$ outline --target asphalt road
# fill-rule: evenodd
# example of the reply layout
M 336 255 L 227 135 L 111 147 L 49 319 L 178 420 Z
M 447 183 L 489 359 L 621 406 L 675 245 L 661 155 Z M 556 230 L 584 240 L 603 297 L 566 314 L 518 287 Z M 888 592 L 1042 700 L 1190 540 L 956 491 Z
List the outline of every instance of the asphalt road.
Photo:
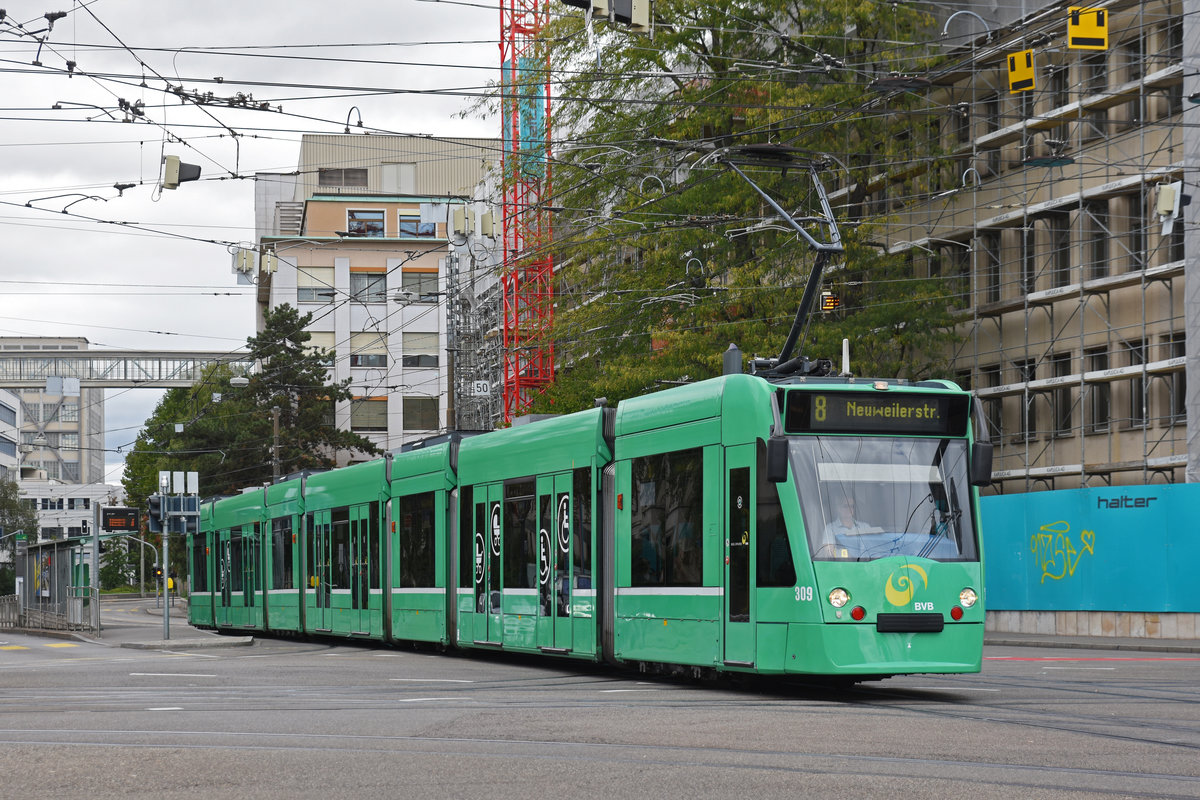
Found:
M 0 633 L 0 798 L 387 797 L 786 797 L 949 798 L 1200 797 L 1200 655 L 989 646 L 981 675 L 903 677 L 841 690 L 773 680 L 743 685 L 653 679 L 604 669 L 493 656 L 470 657 L 323 642 L 259 640 L 253 646 L 181 651 L 121 649 L 118 640 L 161 635 L 161 619 L 145 612 L 153 602 L 104 609 L 113 633 L 100 643 Z M 174 619 L 173 636 L 187 635 L 187 627 Z

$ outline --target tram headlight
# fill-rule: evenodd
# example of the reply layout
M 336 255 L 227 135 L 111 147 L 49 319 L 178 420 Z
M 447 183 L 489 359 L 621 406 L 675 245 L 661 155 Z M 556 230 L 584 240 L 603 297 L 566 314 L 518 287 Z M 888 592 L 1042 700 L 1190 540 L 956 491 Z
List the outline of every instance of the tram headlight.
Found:
M 843 608 L 849 601 L 850 597 L 848 592 L 844 589 L 839 587 L 834 589 L 830 592 L 828 597 L 830 604 L 836 608 Z
M 959 597 L 960 604 L 965 608 L 971 608 L 977 601 L 977 594 L 973 589 L 968 587 L 961 590 Z

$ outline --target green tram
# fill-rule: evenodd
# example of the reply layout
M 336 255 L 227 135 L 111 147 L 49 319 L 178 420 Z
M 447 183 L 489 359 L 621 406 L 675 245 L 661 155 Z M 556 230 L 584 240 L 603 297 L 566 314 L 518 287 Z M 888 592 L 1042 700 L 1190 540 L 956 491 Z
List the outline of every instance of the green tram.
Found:
M 913 383 L 812 377 L 781 384 L 736 373 L 597 408 L 479 435 L 439 437 L 371 462 L 299 477 L 203 504 L 199 532 L 190 537 L 191 624 L 230 632 L 263 631 L 497 650 L 624 664 L 739 672 L 844 676 L 855 679 L 910 673 L 973 673 L 981 668 L 984 618 L 978 487 L 990 482 L 991 446 L 972 437 L 973 398 L 947 381 Z

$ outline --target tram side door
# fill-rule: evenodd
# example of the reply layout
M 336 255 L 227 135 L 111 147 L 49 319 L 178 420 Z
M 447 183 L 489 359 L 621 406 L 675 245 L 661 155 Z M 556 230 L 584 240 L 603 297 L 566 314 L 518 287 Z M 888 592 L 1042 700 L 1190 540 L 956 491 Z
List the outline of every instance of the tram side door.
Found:
M 215 553 L 220 590 L 215 617 L 216 625 L 230 625 L 230 608 L 232 604 L 232 573 L 230 531 L 217 531 Z
M 503 484 L 476 486 L 476 496 L 481 498 L 475 505 L 474 555 L 475 621 L 472 639 L 477 643 L 503 643 L 503 629 L 501 576 L 502 562 L 502 515 Z
M 725 481 L 725 504 L 724 663 L 729 666 L 753 666 L 756 655 L 756 633 L 753 583 L 754 523 L 755 518 L 753 489 L 754 485 L 753 474 L 755 454 L 754 444 L 726 448 Z
M 369 506 L 361 505 L 350 508 L 350 526 L 351 568 L 350 581 L 352 618 L 351 623 L 351 632 L 358 634 L 369 634 L 371 630 L 370 609 L 370 582 L 371 570 L 376 567 L 371 556 Z
M 539 556 L 538 571 L 539 615 L 537 629 L 537 645 L 541 650 L 568 651 L 572 649 L 571 603 L 573 580 L 571 572 L 572 558 L 571 504 L 572 477 L 569 473 L 538 478 L 537 495 L 539 530 Z
M 331 528 L 329 511 L 320 511 L 310 514 L 308 526 L 308 573 L 306 587 L 306 626 L 313 630 L 328 631 L 332 628 L 331 593 L 332 585 L 330 536 Z

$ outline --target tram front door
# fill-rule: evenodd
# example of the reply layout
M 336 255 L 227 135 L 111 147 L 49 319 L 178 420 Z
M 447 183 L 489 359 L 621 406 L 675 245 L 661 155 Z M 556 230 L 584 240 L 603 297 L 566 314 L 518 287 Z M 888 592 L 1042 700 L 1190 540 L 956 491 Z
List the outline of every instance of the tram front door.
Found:
M 728 666 L 750 667 L 754 665 L 756 649 L 756 627 L 754 623 L 754 596 L 752 583 L 754 543 L 754 503 L 752 474 L 755 454 L 754 444 L 727 448 L 726 455 L 725 506 L 726 506 L 724 620 L 724 663 Z

